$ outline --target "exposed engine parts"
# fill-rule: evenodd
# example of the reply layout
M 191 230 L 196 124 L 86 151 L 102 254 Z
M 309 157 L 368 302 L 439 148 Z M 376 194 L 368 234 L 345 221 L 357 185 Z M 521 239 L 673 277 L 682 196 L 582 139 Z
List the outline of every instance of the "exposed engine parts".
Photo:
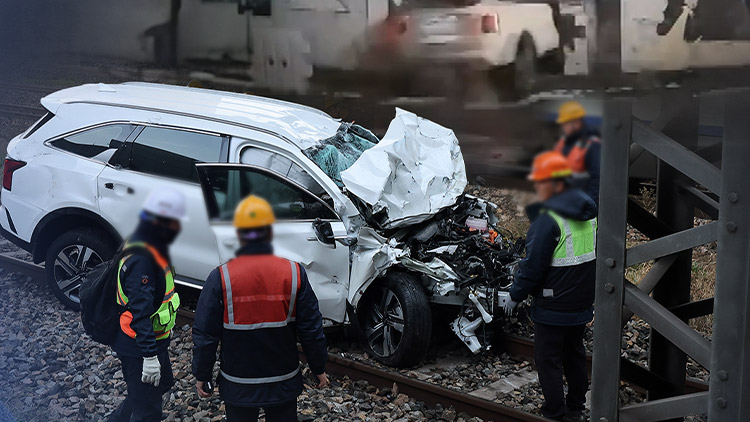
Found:
M 459 315 L 451 324 L 452 330 L 474 354 L 488 349 L 487 341 L 479 341 L 477 330 L 484 329 L 483 324 L 490 324 L 501 310 L 512 282 L 516 267 L 523 254 L 525 245 L 523 239 L 514 239 L 510 233 L 498 227 L 495 213 L 496 205 L 469 195 L 462 195 L 454 205 L 438 213 L 432 218 L 418 225 L 396 231 L 389 236 L 398 241 L 405 253 L 399 263 L 410 270 L 421 272 L 428 291 L 432 293 L 432 303 L 459 305 L 460 309 Z

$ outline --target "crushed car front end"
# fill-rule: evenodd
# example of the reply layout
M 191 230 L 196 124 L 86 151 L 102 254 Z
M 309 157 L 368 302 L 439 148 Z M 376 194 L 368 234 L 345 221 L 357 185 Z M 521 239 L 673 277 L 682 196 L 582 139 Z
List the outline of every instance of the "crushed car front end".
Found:
M 523 253 L 524 244 L 497 225 L 496 204 L 464 193 L 467 183 L 464 161 L 455 135 L 451 130 L 398 108 L 395 117 L 384 137 L 380 140 L 360 126 L 343 123 L 337 135 L 303 151 L 317 165 L 340 187 L 342 192 L 358 211 L 358 216 L 349 218 L 349 238 L 339 240 L 351 248 L 351 266 L 348 300 L 362 329 L 368 351 L 384 363 L 405 367 L 418 361 L 428 345 L 414 342 L 429 342 L 430 320 L 428 324 L 414 314 L 429 314 L 433 305 L 447 305 L 456 313 L 450 328 L 474 354 L 489 348 L 488 338 L 482 335 L 497 317 L 512 282 L 515 268 Z M 403 342 L 412 343 L 408 353 L 398 346 Z

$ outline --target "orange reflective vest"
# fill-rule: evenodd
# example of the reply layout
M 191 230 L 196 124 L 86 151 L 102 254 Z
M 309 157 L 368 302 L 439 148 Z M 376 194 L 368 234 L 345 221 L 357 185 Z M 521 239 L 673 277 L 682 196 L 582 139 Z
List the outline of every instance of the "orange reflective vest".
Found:
M 295 302 L 300 283 L 298 264 L 282 258 L 271 255 L 250 255 L 237 257 L 220 267 L 225 308 L 224 313 L 224 329 L 248 330 L 260 328 L 285 326 L 295 319 Z M 263 267 L 263 271 L 256 270 Z
M 258 329 L 283 329 L 296 318 L 295 302 L 302 283 L 299 264 L 273 255 L 241 255 L 220 267 L 224 305 L 223 328 L 230 332 L 227 336 L 252 336 L 262 333 Z M 279 360 L 278 364 L 266 364 L 265 368 L 251 367 L 234 362 L 222 360 L 220 373 L 223 378 L 237 384 L 250 385 L 266 384 L 288 380 L 296 376 L 300 370 L 295 349 L 291 359 L 281 358 L 285 354 L 281 351 L 274 357 Z M 226 343 L 222 347 L 230 347 Z M 263 330 L 266 334 L 271 331 Z
M 585 164 L 585 157 L 589 147 L 593 143 L 600 143 L 600 139 L 594 135 L 583 141 L 577 141 L 569 151 L 566 157 L 571 168 L 574 173 L 584 173 L 588 171 Z M 565 138 L 561 137 L 558 141 L 554 149 L 555 151 L 564 155 L 563 152 L 565 145 Z

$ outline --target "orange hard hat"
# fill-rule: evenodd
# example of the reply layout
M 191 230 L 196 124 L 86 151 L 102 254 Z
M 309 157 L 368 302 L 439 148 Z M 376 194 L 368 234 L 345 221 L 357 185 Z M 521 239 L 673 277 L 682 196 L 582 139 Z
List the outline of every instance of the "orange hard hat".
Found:
M 254 195 L 250 195 L 239 203 L 235 211 L 234 220 L 234 226 L 238 229 L 254 229 L 269 226 L 275 222 L 275 217 L 271 206 L 266 200 Z
M 586 116 L 586 112 L 583 106 L 579 102 L 573 101 L 568 101 L 561 105 L 558 111 L 558 117 L 556 121 L 558 124 L 562 124 L 576 120 L 581 119 Z
M 564 178 L 572 175 L 572 170 L 568 161 L 561 153 L 554 151 L 547 151 L 537 155 L 534 159 L 531 172 L 528 176 L 528 179 L 532 181 L 539 181 L 556 178 Z

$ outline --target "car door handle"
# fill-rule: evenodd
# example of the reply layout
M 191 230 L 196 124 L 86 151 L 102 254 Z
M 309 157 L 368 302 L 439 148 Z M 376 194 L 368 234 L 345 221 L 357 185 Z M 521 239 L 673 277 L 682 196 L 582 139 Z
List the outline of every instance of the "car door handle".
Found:
M 110 182 L 104 184 L 104 188 L 111 190 L 115 190 L 115 184 Z M 133 194 L 136 192 L 135 191 L 132 187 L 128 186 L 125 189 L 126 193 L 129 194 Z
M 222 242 L 224 246 L 232 248 L 237 246 L 238 242 L 236 239 L 224 239 L 223 242 Z

